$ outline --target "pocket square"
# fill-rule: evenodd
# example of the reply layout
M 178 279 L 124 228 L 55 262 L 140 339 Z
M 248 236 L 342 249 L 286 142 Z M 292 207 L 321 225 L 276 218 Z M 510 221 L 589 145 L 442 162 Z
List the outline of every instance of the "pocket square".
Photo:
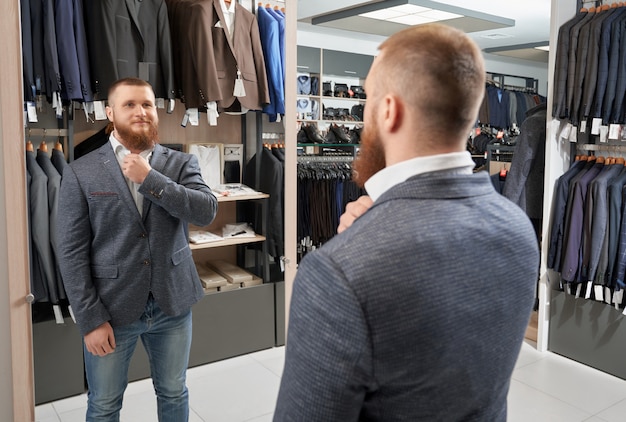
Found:
M 222 28 L 221 21 L 219 21 L 213 26 L 216 28 Z

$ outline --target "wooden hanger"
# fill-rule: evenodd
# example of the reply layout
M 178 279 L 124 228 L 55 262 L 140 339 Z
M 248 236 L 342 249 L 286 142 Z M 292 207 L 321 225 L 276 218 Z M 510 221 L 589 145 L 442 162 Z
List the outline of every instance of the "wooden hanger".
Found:
M 58 140 L 54 147 L 57 150 L 63 152 L 63 146 L 61 142 L 59 141 Z
M 615 161 L 616 165 L 617 164 L 625 165 L 626 164 L 626 160 L 622 157 L 617 157 Z
M 34 147 L 31 141 L 29 139 L 26 144 L 26 151 L 34 152 Z
M 605 157 L 603 156 L 599 156 L 596 158 L 596 162 L 599 163 L 603 164 L 605 161 Z
M 45 140 L 42 140 L 40 144 L 39 145 L 39 151 L 41 151 L 47 153 L 48 151 L 47 145 Z

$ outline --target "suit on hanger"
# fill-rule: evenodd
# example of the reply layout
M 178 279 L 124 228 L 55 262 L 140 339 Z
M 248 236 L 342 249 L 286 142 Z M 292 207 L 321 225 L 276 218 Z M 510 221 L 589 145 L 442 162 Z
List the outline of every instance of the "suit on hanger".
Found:
M 547 267 L 553 269 L 560 273 L 560 269 L 565 222 L 566 218 L 565 215 L 569 190 L 570 182 L 586 165 L 587 161 L 575 161 L 566 172 L 557 179 L 554 191 L 551 221 L 551 227 L 549 241 Z
M 602 102 L 602 110 L 601 115 L 603 125 L 608 125 L 611 119 L 616 91 L 617 82 L 619 77 L 618 73 L 621 60 L 620 47 L 622 34 L 626 26 L 626 13 L 622 12 L 620 17 L 616 20 L 612 26 L 611 31 L 609 59 L 609 65 L 606 83 L 606 88 Z
M 577 13 L 574 17 L 565 23 L 559 28 L 557 44 L 557 49 L 555 71 L 554 76 L 553 105 L 552 116 L 559 118 L 565 118 L 566 106 L 566 89 L 568 65 L 568 57 L 570 41 L 570 32 L 572 27 L 587 15 L 586 11 L 585 13 Z
M 439 171 L 412 177 L 387 191 L 349 229 L 335 236 L 321 248 L 307 254 L 300 263 L 292 294 L 285 364 L 274 417 L 275 421 L 435 420 L 468 420 L 505 421 L 510 378 L 534 302 L 539 263 L 539 250 L 533 229 L 523 211 L 495 192 L 486 171 L 464 176 L 448 171 Z M 493 251 L 516 248 L 514 259 L 508 254 L 467 254 L 477 246 L 476 239 Z M 494 315 L 502 317 L 498 324 L 480 323 Z M 471 399 L 459 399 L 471 391 Z M 489 221 L 489 224 L 476 225 L 476 221 Z
M 622 192 L 623 188 L 626 183 L 626 166 L 624 166 L 621 172 L 608 186 L 609 208 L 609 223 L 608 232 L 609 236 L 608 255 L 607 278 L 610 287 L 614 287 L 615 281 L 615 274 L 619 240 L 619 235 L 621 226 L 622 208 Z
M 82 5 L 82 0 L 55 0 L 55 23 L 57 28 L 64 28 L 57 32 L 57 48 L 62 81 L 62 89 L 61 94 L 63 99 L 89 102 L 93 100 L 89 68 L 89 63 Z
M 30 234 L 32 238 L 33 253 L 37 255 L 36 261 L 40 268 L 39 274 L 44 278 L 34 280 L 37 285 L 33 286 L 33 294 L 35 294 L 35 301 L 42 302 L 49 302 L 54 305 L 59 304 L 59 296 L 57 288 L 56 271 L 50 239 L 50 219 L 48 199 L 48 178 L 43 170 L 37 162 L 35 153 L 31 151 L 26 151 L 26 165 L 31 178 L 29 193 L 29 206 L 31 218 L 31 227 Z
M 586 219 L 585 223 L 591 225 L 585 230 L 587 236 L 583 253 L 583 266 L 588 267 L 582 269 L 587 281 L 599 280 L 599 284 L 604 284 L 606 273 L 608 252 L 603 252 L 608 246 L 608 212 L 609 208 L 608 199 L 608 186 L 612 181 L 622 170 L 625 166 L 612 164 L 614 165 L 606 165 L 599 175 L 589 184 L 586 206 Z
M 61 92 L 61 77 L 58 56 L 55 17 L 53 0 L 43 0 L 43 43 L 45 62 L 45 92 L 50 102 L 55 92 Z
M 610 123 L 622 123 L 624 116 L 624 99 L 626 95 L 626 48 L 624 48 L 626 45 L 626 20 L 623 23 L 620 42 L 617 84 L 615 90 L 615 97 L 612 110 Z
M 54 166 L 47 151 L 38 150 L 36 154 L 36 161 L 47 176 L 47 191 L 49 223 L 49 238 L 51 250 L 51 259 L 54 267 L 55 275 L 56 291 L 59 299 L 65 299 L 66 297 L 61 275 L 57 265 L 58 247 L 56 226 L 58 213 L 58 194 L 60 189 L 61 179 L 61 175 Z
M 270 99 L 270 104 L 264 107 L 263 111 L 270 115 L 270 121 L 276 121 L 276 115 L 285 113 L 283 60 L 284 40 L 284 18 L 277 15 L 272 8 L 258 7 L 257 11 L 259 27 L 267 74 Z
M 607 87 L 607 83 L 610 70 L 610 64 L 611 40 L 614 29 L 620 26 L 620 19 L 626 8 L 621 7 L 615 10 L 612 15 L 606 18 L 602 26 L 602 30 L 599 44 L 598 63 L 597 78 L 595 92 L 595 97 L 593 101 L 593 108 L 591 113 L 591 117 L 598 118 L 602 117 L 602 108 Z
M 569 224 L 566 228 L 568 233 L 564 247 L 564 254 L 561 273 L 563 280 L 570 282 L 588 281 L 580 279 L 581 273 L 581 257 L 582 253 L 583 225 L 585 214 L 584 206 L 587 195 L 589 183 L 597 176 L 604 165 L 600 163 L 595 163 L 588 171 L 584 173 L 580 179 L 574 183 L 573 190 L 573 196 Z
M 33 48 L 30 7 L 30 0 L 20 0 L 20 7 L 21 28 L 22 40 L 23 75 L 24 101 L 35 101 L 35 84 L 34 71 Z
M 51 161 L 54 166 L 61 176 L 62 176 L 65 169 L 68 165 L 68 164 L 65 158 L 64 153 L 56 148 L 55 147 L 52 151 L 51 156 Z
M 107 99 L 109 86 L 118 79 L 126 77 L 136 77 L 148 81 L 154 89 L 156 98 L 175 99 L 175 94 L 169 19 L 165 0 L 143 0 L 139 2 L 132 0 L 117 1 L 113 0 L 103 0 L 99 1 L 86 1 L 84 12 L 88 46 L 90 53 L 90 68 L 95 100 Z
M 608 10 L 599 12 L 597 17 L 593 22 L 590 28 L 590 32 L 587 57 L 587 65 L 583 82 L 580 108 L 579 115 L 581 121 L 586 119 L 591 115 L 593 102 L 595 97 L 597 83 L 598 79 L 599 61 L 601 53 L 601 40 L 604 30 L 604 23 L 609 20 L 614 16 L 618 9 L 612 8 Z
M 503 195 L 519 206 L 534 222 L 542 220 L 543 212 L 543 197 L 544 191 L 543 186 L 545 162 L 546 114 L 546 104 L 542 104 L 528 111 L 527 116 L 520 128 L 520 134 L 517 138 L 510 169 L 503 190 Z
M 186 229 L 188 223 L 204 227 L 213 220 L 217 207 L 217 201 L 201 178 L 199 165 L 195 157 L 156 144 L 150 161 L 152 169 L 138 190 L 144 197 L 142 214 L 138 210 L 109 141 L 97 150 L 71 163 L 64 173 L 60 193 L 58 231 L 59 241 L 59 264 L 68 296 L 82 336 L 108 320 L 115 327 L 137 320 L 144 311 L 146 301 L 151 292 L 163 312 L 172 316 L 185 312 L 204 295 L 189 246 Z M 207 208 L 208 212 L 199 215 L 194 210 Z
M 226 25 L 219 0 L 182 1 L 176 13 L 177 32 L 181 37 L 180 49 L 194 60 L 183 60 L 179 66 L 181 70 L 181 82 L 186 108 L 205 107 L 207 102 L 216 102 L 221 110 L 234 111 L 241 107 L 251 110 L 261 110 L 264 105 L 270 102 L 265 66 L 258 25 L 256 17 L 238 3 L 235 4 L 235 16 L 232 41 L 226 32 Z M 234 97 L 235 84 L 240 70 L 245 96 Z
M 570 38 L 568 56 L 568 68 L 566 88 L 566 102 L 565 109 L 561 115 L 570 119 L 573 119 L 572 110 L 573 112 L 574 96 L 576 95 L 575 90 L 576 73 L 578 68 L 580 59 L 577 56 L 579 37 L 582 28 L 583 28 L 597 15 L 594 13 L 586 13 L 583 18 L 573 26 L 570 31 Z

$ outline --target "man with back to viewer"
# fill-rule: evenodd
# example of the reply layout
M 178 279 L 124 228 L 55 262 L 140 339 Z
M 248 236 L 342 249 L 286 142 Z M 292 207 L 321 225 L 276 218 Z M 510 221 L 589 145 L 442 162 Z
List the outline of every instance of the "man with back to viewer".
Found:
M 473 173 L 474 164 L 466 148 L 466 139 L 474 123 L 485 89 L 485 70 L 480 50 L 464 33 L 438 23 L 401 30 L 382 44 L 364 85 L 368 96 L 360 154 L 354 165 L 356 182 L 365 186 L 369 196 L 355 202 L 341 220 L 340 234 L 302 260 L 297 273 L 291 301 L 285 362 L 274 421 L 506 421 L 507 397 L 511 376 L 534 302 L 540 255 L 535 235 L 527 216 L 515 205 L 495 192 L 486 172 Z

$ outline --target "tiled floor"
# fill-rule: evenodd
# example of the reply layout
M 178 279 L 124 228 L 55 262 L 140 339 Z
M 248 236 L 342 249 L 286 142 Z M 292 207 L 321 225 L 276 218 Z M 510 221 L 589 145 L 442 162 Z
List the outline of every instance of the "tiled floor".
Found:
M 621 422 L 626 420 L 626 381 L 598 371 L 549 352 L 539 353 L 528 340 L 523 346 L 514 372 L 509 395 L 509 422 Z M 262 422 L 271 421 L 284 359 L 284 347 L 279 347 L 190 369 L 188 373 L 188 384 L 190 392 L 191 422 Z M 121 420 L 125 422 L 147 422 L 156 421 L 156 404 L 150 381 L 145 379 L 131 384 L 127 390 Z M 87 396 L 81 395 L 36 407 L 36 421 L 41 422 L 75 422 L 84 421 Z

